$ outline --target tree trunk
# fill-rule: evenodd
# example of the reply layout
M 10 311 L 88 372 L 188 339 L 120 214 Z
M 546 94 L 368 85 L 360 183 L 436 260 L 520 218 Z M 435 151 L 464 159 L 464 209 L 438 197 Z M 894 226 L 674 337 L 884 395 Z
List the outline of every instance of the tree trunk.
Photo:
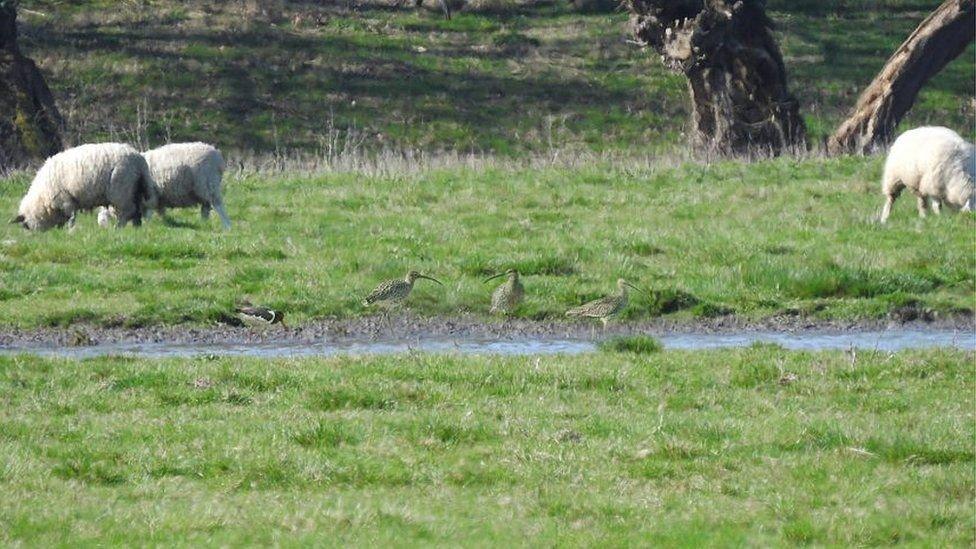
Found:
M 833 154 L 853 153 L 867 154 L 889 143 L 900 120 L 912 106 L 921 87 L 953 59 L 960 55 L 973 40 L 976 33 L 976 0 L 947 0 L 929 15 L 889 59 L 880 72 L 860 96 L 851 115 L 828 140 L 828 153 Z
M 785 68 L 780 51 L 771 33 L 772 23 L 765 13 L 763 0 L 624 0 L 631 14 L 632 32 L 640 44 L 654 48 L 668 68 L 684 73 L 688 80 L 693 112 L 692 118 L 695 146 L 706 151 L 730 155 L 761 153 L 777 154 L 788 149 L 805 147 L 805 128 L 797 100 L 788 92 Z
M 0 170 L 24 164 L 27 160 L 44 158 L 61 150 L 60 130 L 62 121 L 52 95 L 36 65 L 19 51 L 16 41 L 16 12 L 11 2 L 0 1 Z

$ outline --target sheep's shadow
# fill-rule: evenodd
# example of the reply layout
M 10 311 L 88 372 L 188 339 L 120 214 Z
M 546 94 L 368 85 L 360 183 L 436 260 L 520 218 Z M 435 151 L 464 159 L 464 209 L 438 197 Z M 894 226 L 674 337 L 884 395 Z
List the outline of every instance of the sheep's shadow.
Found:
M 201 228 L 198 223 L 176 219 L 168 215 L 160 215 L 159 218 L 164 225 L 171 228 L 177 228 L 192 229 L 196 230 Z

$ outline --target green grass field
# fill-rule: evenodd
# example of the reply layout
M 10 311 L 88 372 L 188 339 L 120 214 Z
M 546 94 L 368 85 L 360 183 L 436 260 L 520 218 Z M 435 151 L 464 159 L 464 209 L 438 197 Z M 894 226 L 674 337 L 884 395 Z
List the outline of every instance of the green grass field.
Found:
M 216 546 L 277 545 L 631 546 L 635 545 L 868 546 L 904 543 L 940 547 L 973 545 L 974 488 L 973 354 L 954 351 L 884 353 L 799 353 L 763 346 L 735 351 L 589 355 L 580 357 L 484 358 L 415 355 L 317 360 L 170 360 L 162 362 L 116 358 L 79 361 L 0 357 L 0 543 L 17 546 L 118 545 Z
M 224 318 L 242 296 L 287 311 L 293 321 L 375 314 L 358 303 L 378 282 L 415 268 L 445 281 L 445 288 L 420 280 L 409 302 L 411 310 L 424 316 L 487 312 L 491 287 L 480 282 L 487 275 L 514 265 L 523 273 L 528 296 L 519 317 L 560 320 L 565 309 L 614 290 L 618 276 L 646 288 L 648 295 L 636 294 L 623 319 L 643 319 L 664 315 L 686 320 L 732 313 L 751 319 L 783 314 L 835 319 L 880 319 L 896 308 L 914 304 L 939 314 L 972 313 L 976 285 L 972 214 L 917 219 L 913 200 L 902 198 L 886 227 L 875 222 L 881 205 L 878 160 L 796 160 L 782 159 L 757 163 L 688 164 L 673 168 L 591 166 L 583 169 L 463 168 L 395 176 L 331 175 L 316 177 L 252 177 L 227 183 L 225 195 L 235 227 L 224 233 L 215 219 L 204 223 L 196 210 L 174 211 L 168 224 L 156 218 L 140 229 L 101 230 L 91 215 L 81 217 L 77 230 L 31 234 L 14 225 L 0 225 L 0 324 L 28 327 L 90 323 L 99 325 L 204 324 Z M 28 180 L 23 176 L 0 183 L 0 209 L 13 212 Z
M 68 121 L 69 141 L 76 143 L 120 138 L 146 147 L 168 141 L 204 140 L 227 150 L 319 150 L 327 153 L 350 148 L 437 151 L 478 151 L 506 157 L 552 151 L 645 152 L 682 149 L 688 118 L 688 101 L 684 77 L 666 72 L 655 56 L 627 42 L 626 13 L 576 14 L 566 1 L 475 0 L 448 22 L 432 11 L 392 8 L 393 0 L 356 2 L 186 1 L 22 0 L 23 47 L 43 68 Z M 938 0 L 770 1 L 792 86 L 801 103 L 814 144 L 830 133 L 854 103 L 859 92 Z M 976 120 L 976 72 L 972 47 L 926 86 L 903 126 L 948 125 L 970 136 Z
M 85 214 L 76 229 L 35 234 L 0 224 L 0 330 L 71 326 L 207 326 L 226 321 L 240 298 L 284 310 L 292 325 L 375 314 L 358 303 L 379 281 L 416 269 L 443 280 L 445 287 L 419 282 L 407 306 L 420 316 L 487 315 L 491 289 L 481 279 L 512 266 L 521 270 L 528 297 L 516 316 L 560 322 L 566 309 L 612 291 L 619 276 L 648 290 L 633 296 L 621 322 L 660 318 L 688 323 L 729 314 L 746 321 L 784 317 L 824 320 L 972 317 L 976 304 L 976 215 L 917 218 L 912 197 L 901 197 L 887 226 L 879 226 L 881 158 L 782 158 L 757 162 L 694 162 L 684 146 L 688 115 L 685 82 L 626 40 L 625 13 L 578 13 L 564 2 L 475 0 L 448 22 L 435 13 L 379 2 L 22 0 L 21 46 L 42 68 L 66 118 L 68 144 L 116 138 L 146 148 L 168 141 L 204 140 L 223 148 L 230 162 L 223 192 L 235 227 L 227 232 L 190 210 L 174 210 L 138 229 L 102 230 Z M 76 360 L 0 355 L 0 545 L 6 546 L 695 546 L 973 546 L 976 497 L 976 354 L 960 350 L 795 353 L 771 345 L 703 352 L 664 350 L 650 337 L 604 341 L 600 351 L 578 356 L 521 357 L 432 355 L 306 359 L 196 358 L 157 360 L 116 357 Z M 937 0 L 769 0 L 793 89 L 801 102 L 814 146 L 835 127 L 863 87 Z M 971 137 L 976 119 L 973 47 L 926 86 L 903 125 L 945 124 Z M 33 173 L 0 175 L 0 211 L 12 217 Z

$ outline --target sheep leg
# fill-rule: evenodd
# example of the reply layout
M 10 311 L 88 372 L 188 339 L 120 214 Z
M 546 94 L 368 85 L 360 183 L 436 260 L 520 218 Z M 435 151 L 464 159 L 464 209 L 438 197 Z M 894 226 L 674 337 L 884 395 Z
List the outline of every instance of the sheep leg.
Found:
M 130 204 L 127 204 L 123 207 L 116 206 L 115 208 L 117 217 L 116 228 L 122 229 L 127 223 L 131 221 L 133 225 L 137 227 L 141 226 L 142 221 L 141 206 L 137 203 Z
M 116 228 L 121 229 L 130 221 L 136 226 L 141 226 L 143 203 L 143 195 L 142 190 L 145 182 L 142 173 L 135 173 L 131 170 L 116 168 L 112 172 L 109 184 L 109 201 L 117 217 Z
M 886 201 L 880 219 L 880 223 L 885 223 L 890 215 L 894 203 L 903 191 L 905 187 L 900 181 L 895 181 L 890 184 L 886 181 L 883 187 L 885 189 L 884 193 L 886 197 Z
M 231 229 L 231 222 L 222 202 L 214 202 L 213 207 L 217 213 L 221 220 L 224 229 Z
M 917 196 L 917 207 L 918 213 L 920 218 L 926 218 L 926 200 L 924 196 Z
M 890 215 L 893 204 L 896 198 L 896 195 L 887 195 L 886 200 L 881 215 L 880 219 L 880 223 L 885 223 Z
M 941 205 L 942 205 L 940 200 L 936 198 L 932 198 L 930 202 L 931 207 L 934 214 L 939 215 L 941 214 Z
M 201 205 L 201 218 L 205 220 L 209 219 L 210 214 L 211 210 L 211 205 L 206 203 Z
M 163 221 L 164 222 L 166 222 L 170 220 L 167 216 L 167 211 L 165 207 L 163 206 L 157 206 L 156 208 L 156 212 Z M 148 211 L 147 213 L 147 220 L 148 218 Z
M 142 217 L 137 212 L 126 215 L 120 215 L 117 220 L 116 227 L 118 229 L 124 228 L 126 224 L 131 221 L 134 227 L 140 227 L 142 223 Z
M 104 228 L 110 226 L 110 221 L 113 217 L 117 217 L 115 214 L 114 208 L 111 206 L 107 207 L 101 206 L 99 209 L 97 216 L 97 222 L 99 226 Z

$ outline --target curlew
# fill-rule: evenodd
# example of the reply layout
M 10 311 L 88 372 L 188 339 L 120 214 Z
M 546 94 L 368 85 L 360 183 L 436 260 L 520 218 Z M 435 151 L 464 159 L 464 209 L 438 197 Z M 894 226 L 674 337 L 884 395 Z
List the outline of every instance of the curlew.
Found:
M 618 291 L 614 294 L 602 297 L 584 304 L 578 307 L 571 309 L 566 312 L 566 316 L 579 316 L 599 319 L 603 324 L 605 330 L 609 319 L 609 318 L 617 314 L 625 308 L 628 302 L 628 287 L 640 291 L 640 289 L 621 278 L 617 282 Z
M 398 304 L 402 302 L 408 297 L 412 290 L 414 283 L 417 279 L 425 279 L 433 281 L 443 286 L 441 282 L 434 278 L 422 274 L 416 271 L 410 270 L 404 279 L 399 279 L 389 280 L 381 283 L 369 294 L 363 299 L 362 304 L 367 307 L 374 304 L 390 306 Z
M 492 294 L 490 314 L 511 314 L 523 300 L 524 296 L 524 288 L 520 280 L 519 272 L 515 269 L 508 269 L 508 270 L 485 279 L 484 283 L 502 276 L 507 276 L 507 280 L 496 289 Z

